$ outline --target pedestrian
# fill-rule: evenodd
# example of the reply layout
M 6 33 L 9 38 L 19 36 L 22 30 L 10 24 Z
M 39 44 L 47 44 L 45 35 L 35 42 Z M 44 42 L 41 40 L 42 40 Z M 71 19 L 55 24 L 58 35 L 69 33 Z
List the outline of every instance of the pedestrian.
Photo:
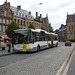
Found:
M 8 48 L 9 46 L 8 52 L 10 52 L 11 44 L 10 40 L 8 43 Z

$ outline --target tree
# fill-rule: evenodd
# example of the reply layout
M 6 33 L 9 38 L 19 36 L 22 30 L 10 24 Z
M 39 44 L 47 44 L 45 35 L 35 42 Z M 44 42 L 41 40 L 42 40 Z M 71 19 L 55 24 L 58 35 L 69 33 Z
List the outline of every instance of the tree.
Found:
M 31 22 L 30 25 L 29 24 L 28 29 L 31 28 L 31 29 L 35 29 L 35 27 Z
M 53 32 L 53 30 L 51 29 L 49 29 L 49 32 Z
M 13 30 L 20 29 L 20 27 L 21 26 L 17 25 L 13 20 L 10 25 L 9 23 L 8 26 L 6 30 L 5 29 L 5 33 L 6 33 L 8 37 L 12 38 L 14 36 L 12 34 Z

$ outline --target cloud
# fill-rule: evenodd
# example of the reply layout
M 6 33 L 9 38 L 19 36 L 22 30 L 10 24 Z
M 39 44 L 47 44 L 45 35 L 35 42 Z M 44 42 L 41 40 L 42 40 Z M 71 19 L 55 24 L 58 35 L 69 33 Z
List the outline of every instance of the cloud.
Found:
M 66 23 L 66 19 L 67 11 L 69 14 L 73 14 L 75 11 L 75 0 L 6 0 L 12 4 L 10 5 L 17 7 L 17 5 L 21 5 L 21 8 L 28 11 L 31 11 L 33 16 L 35 17 L 35 12 L 39 12 L 37 13 L 42 14 L 43 17 L 45 17 L 48 12 L 49 23 L 50 21 L 51 23 L 51 24 L 54 30 L 59 28 L 61 24 L 65 24 Z M 4 3 L 5 0 L 0 0 L 0 5 Z M 39 5 L 39 3 L 44 3 L 41 5 Z

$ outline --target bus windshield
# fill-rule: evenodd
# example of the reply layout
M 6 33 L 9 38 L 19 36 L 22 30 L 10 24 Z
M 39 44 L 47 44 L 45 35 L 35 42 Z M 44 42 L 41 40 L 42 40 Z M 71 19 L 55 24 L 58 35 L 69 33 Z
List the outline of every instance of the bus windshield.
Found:
M 13 38 L 14 42 L 12 43 L 17 44 L 21 44 L 26 43 L 26 44 L 30 42 L 30 38 L 29 40 L 30 36 L 30 32 L 28 31 L 17 31 L 19 32 L 15 31 L 14 34 Z

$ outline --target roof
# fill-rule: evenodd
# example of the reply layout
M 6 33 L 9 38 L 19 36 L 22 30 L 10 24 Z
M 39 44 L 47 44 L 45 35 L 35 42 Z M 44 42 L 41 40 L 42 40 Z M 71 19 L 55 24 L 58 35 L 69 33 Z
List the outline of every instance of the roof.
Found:
M 69 21 L 75 22 L 75 14 L 71 14 L 73 15 L 67 15 L 67 22 L 71 22 Z
M 18 7 L 11 6 L 10 7 L 10 8 L 14 14 L 14 16 L 23 17 L 27 18 L 26 17 L 26 14 L 28 19 L 32 19 L 33 21 L 34 17 L 30 14 L 29 13 L 27 10 L 19 9 L 16 8 Z M 18 14 L 21 13 L 21 16 Z M 17 16 L 16 14 L 17 12 Z M 23 14 L 23 15 L 22 16 L 22 14 Z
M 58 35 L 54 33 L 50 33 L 44 30 L 40 29 L 18 29 L 13 31 L 17 32 L 15 33 L 20 33 L 24 35 L 25 35 L 27 34 L 23 34 L 26 32 L 21 32 L 19 31 L 31 30 L 32 32 L 36 32 L 40 33 L 42 31 L 46 33 L 47 34 L 53 35 L 57 36 Z

